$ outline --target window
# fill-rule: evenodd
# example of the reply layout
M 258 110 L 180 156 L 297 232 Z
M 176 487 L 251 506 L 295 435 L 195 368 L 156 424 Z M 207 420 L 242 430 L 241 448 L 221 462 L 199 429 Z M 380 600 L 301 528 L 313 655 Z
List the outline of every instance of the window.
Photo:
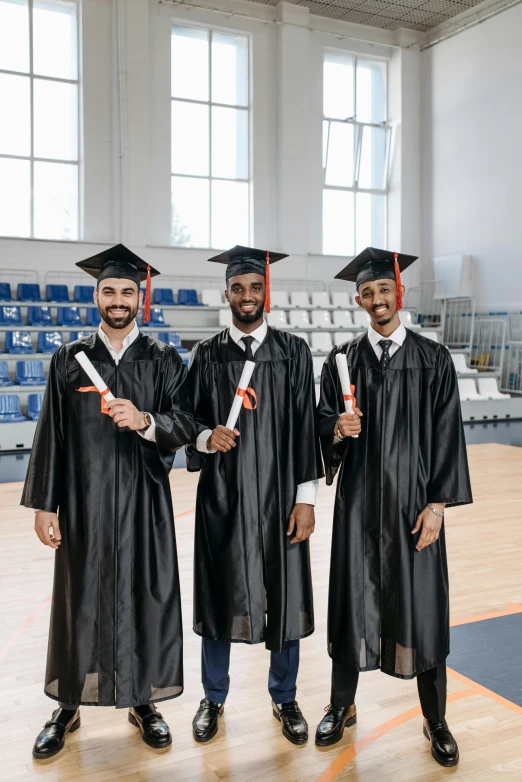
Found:
M 172 30 L 171 75 L 171 196 L 172 200 L 171 223 L 171 243 L 176 246 L 225 248 L 237 244 L 249 244 L 250 209 L 249 204 L 249 150 L 248 37 L 175 25 Z
M 323 254 L 353 256 L 367 246 L 385 247 L 386 238 L 386 214 L 387 170 L 390 130 L 386 123 L 386 65 L 381 62 L 371 61 L 352 56 L 326 52 L 324 60 L 323 81 L 323 167 L 324 177 L 323 200 Z
M 0 110 L 3 118 L 0 124 L 0 235 L 51 239 L 76 240 L 78 236 L 78 219 L 79 207 L 78 184 L 79 132 L 78 125 L 79 107 L 77 21 L 77 7 L 75 2 L 55 0 L 0 0 Z

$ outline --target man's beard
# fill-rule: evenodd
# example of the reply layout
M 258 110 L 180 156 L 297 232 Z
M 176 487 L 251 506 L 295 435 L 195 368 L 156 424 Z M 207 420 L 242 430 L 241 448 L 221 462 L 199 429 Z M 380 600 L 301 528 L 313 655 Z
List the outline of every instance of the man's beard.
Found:
M 255 309 L 251 313 L 246 313 L 242 312 L 240 308 L 235 306 L 230 302 L 230 307 L 232 312 L 236 319 L 242 323 L 249 324 L 255 322 L 261 318 L 263 314 L 264 310 L 264 301 Z
M 138 308 L 133 308 L 126 306 L 122 307 L 110 307 L 103 309 L 99 307 L 100 314 L 102 319 L 110 328 L 117 329 L 125 329 L 136 317 Z M 125 314 L 120 317 L 113 317 L 110 311 L 114 309 L 125 310 Z

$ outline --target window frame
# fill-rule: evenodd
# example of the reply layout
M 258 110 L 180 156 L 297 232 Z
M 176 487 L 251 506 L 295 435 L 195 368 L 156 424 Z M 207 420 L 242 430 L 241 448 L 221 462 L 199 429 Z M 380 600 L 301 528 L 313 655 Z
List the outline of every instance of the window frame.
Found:
M 3 234 L 1 238 L 13 238 L 46 240 L 34 234 L 35 217 L 34 200 L 35 163 L 47 163 L 69 165 L 75 165 L 77 169 L 78 197 L 77 204 L 77 239 L 68 240 L 57 237 L 48 241 L 80 241 L 82 233 L 82 194 L 80 161 L 82 144 L 81 109 L 82 102 L 80 72 L 81 33 L 80 4 L 79 0 L 67 0 L 76 6 L 76 52 L 77 68 L 76 79 L 66 79 L 61 77 L 45 76 L 34 73 L 33 17 L 34 0 L 28 0 L 29 67 L 28 71 L 16 71 L 0 68 L 0 74 L 29 78 L 30 122 L 30 152 L 29 156 L 5 154 L 0 151 L 0 159 L 7 159 L 28 161 L 30 165 L 30 230 L 28 236 L 16 237 L 9 237 Z M 46 81 L 69 84 L 77 86 L 77 158 L 73 160 L 48 158 L 39 157 L 34 155 L 34 85 L 34 81 Z M 48 0 L 49 4 L 54 5 L 53 0 Z M 56 6 L 60 4 L 58 0 Z

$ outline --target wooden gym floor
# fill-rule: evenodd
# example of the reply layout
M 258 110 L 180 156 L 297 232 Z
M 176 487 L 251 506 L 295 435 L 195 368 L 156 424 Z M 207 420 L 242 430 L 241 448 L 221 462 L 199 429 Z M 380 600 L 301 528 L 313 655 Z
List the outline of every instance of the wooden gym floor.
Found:
M 314 635 L 303 641 L 297 698 L 311 729 L 307 747 L 294 747 L 282 737 L 279 724 L 272 716 L 267 688 L 268 654 L 262 646 L 232 645 L 231 690 L 217 738 L 203 746 L 193 742 L 190 723 L 202 696 L 199 673 L 199 640 L 191 631 L 192 550 L 196 476 L 177 469 L 172 476 L 185 626 L 185 693 L 179 698 L 159 705 L 173 732 L 172 749 L 160 754 L 147 747 L 127 720 L 126 710 L 82 708 L 82 728 L 67 739 L 65 750 L 56 758 L 43 763 L 31 759 L 32 742 L 55 706 L 42 692 L 52 580 L 52 551 L 42 546 L 33 532 L 33 513 L 19 506 L 21 483 L 0 484 L 0 779 L 7 780 L 118 782 L 225 781 L 328 782 L 332 780 L 403 782 L 444 780 L 522 782 L 522 676 L 515 676 L 522 666 L 522 653 L 512 634 L 522 619 L 522 448 L 489 444 L 469 446 L 475 505 L 449 510 L 447 520 L 452 618 L 455 639 L 466 630 L 494 629 L 490 621 L 503 622 L 497 664 L 484 663 L 473 680 L 462 673 L 466 668 L 467 648 L 457 656 L 461 670 L 449 673 L 448 721 L 460 745 L 461 761 L 457 768 L 444 770 L 432 760 L 427 740 L 423 737 L 415 682 L 398 681 L 377 672 L 362 675 L 357 700 L 359 721 L 336 747 L 319 750 L 313 743 L 314 730 L 329 699 L 330 664 L 325 649 L 326 609 L 333 489 L 321 484 L 312 547 L 317 627 Z M 469 648 L 469 660 L 480 660 L 485 645 L 478 641 Z M 504 676 L 503 690 L 495 684 L 497 673 Z M 515 694 L 504 698 L 506 685 Z

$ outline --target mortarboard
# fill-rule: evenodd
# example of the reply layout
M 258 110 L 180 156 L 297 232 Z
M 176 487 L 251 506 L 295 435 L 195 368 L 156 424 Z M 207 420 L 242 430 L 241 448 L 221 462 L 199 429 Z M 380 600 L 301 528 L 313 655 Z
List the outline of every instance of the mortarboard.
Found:
M 365 282 L 383 279 L 390 279 L 395 280 L 397 289 L 397 308 L 402 309 L 402 290 L 401 273 L 417 260 L 418 256 L 409 255 L 368 247 L 358 255 L 340 272 L 336 275 L 336 279 L 356 282 L 357 288 Z
M 150 319 L 151 287 L 151 278 L 160 274 L 160 273 L 122 244 L 118 244 L 87 259 L 76 264 L 81 269 L 96 279 L 98 283 L 107 278 L 116 278 L 129 279 L 137 284 L 138 288 L 143 280 L 147 280 L 144 307 L 144 322 L 148 323 Z
M 227 265 L 226 276 L 227 281 L 232 276 L 254 273 L 264 276 L 266 281 L 265 312 L 270 313 L 270 265 L 287 257 L 287 254 L 277 253 L 236 245 L 236 246 L 210 259 L 209 262 L 223 263 Z

